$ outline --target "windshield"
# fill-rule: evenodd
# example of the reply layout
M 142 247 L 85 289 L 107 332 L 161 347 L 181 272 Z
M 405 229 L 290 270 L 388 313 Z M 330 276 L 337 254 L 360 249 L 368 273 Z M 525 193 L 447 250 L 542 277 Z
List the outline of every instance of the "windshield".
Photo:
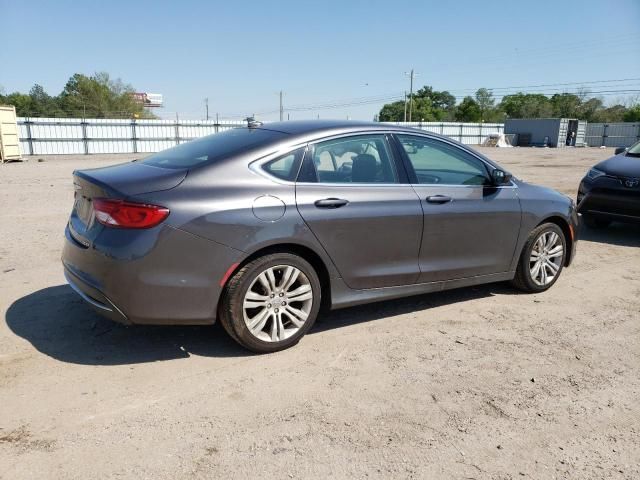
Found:
M 237 128 L 188 142 L 152 155 L 144 159 L 141 163 L 169 169 L 187 169 L 213 162 L 257 148 L 270 144 L 283 138 L 287 135 L 281 132 L 261 129 Z
M 626 155 L 640 157 L 640 140 L 630 147 L 626 154 Z

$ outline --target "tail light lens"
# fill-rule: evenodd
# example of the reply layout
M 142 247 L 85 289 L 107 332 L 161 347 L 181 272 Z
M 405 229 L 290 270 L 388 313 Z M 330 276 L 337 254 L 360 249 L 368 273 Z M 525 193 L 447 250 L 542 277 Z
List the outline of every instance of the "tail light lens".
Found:
M 106 226 L 117 228 L 123 228 L 142 229 L 154 227 L 159 224 L 167 218 L 170 212 L 167 208 L 155 205 L 127 202 L 120 199 L 113 199 L 97 198 L 93 200 L 93 207 L 96 220 Z

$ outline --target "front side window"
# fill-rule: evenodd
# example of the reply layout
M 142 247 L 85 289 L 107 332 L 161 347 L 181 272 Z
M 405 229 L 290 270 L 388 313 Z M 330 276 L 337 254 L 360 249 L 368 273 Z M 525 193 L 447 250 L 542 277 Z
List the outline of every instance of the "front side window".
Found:
M 315 144 L 312 150 L 312 159 L 317 175 L 318 183 L 398 183 L 398 178 L 388 145 L 384 135 L 362 135 L 341 138 Z
M 416 174 L 418 183 L 423 184 L 468 185 L 484 185 L 489 183 L 487 170 L 483 162 L 461 149 L 447 143 L 433 139 L 408 135 L 397 135 L 398 139 L 403 147 Z

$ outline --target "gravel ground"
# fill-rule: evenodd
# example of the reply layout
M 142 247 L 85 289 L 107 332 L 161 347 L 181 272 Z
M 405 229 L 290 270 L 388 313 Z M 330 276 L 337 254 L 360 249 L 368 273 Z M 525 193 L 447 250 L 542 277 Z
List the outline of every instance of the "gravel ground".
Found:
M 549 292 L 526 296 L 500 284 L 420 296 L 324 314 L 312 332 L 293 349 L 264 357 L 246 354 L 218 327 L 124 327 L 99 318 L 65 284 L 59 259 L 65 222 L 72 204 L 71 173 L 73 169 L 109 165 L 132 156 L 36 157 L 0 166 L 0 313 L 6 321 L 0 323 L 0 479 L 167 478 L 413 478 L 516 479 L 525 478 L 636 479 L 640 477 L 640 227 L 616 225 L 602 232 L 582 230 L 577 259 Z M 578 182 L 588 167 L 612 154 L 612 149 L 513 149 L 482 149 L 522 179 L 547 185 L 575 197 Z

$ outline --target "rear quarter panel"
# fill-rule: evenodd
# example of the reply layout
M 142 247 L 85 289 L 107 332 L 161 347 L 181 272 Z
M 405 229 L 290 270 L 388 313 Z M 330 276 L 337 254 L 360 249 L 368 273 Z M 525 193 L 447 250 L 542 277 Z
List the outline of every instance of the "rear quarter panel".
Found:
M 296 207 L 294 183 L 282 182 L 253 171 L 249 166 L 252 158 L 246 157 L 216 165 L 207 166 L 190 172 L 180 186 L 172 190 L 140 196 L 141 200 L 158 203 L 170 209 L 171 213 L 167 220 L 171 226 L 243 252 L 245 258 L 263 248 L 283 244 L 295 244 L 311 249 L 321 257 L 328 270 L 330 276 L 338 276 L 333 263 L 301 217 Z

